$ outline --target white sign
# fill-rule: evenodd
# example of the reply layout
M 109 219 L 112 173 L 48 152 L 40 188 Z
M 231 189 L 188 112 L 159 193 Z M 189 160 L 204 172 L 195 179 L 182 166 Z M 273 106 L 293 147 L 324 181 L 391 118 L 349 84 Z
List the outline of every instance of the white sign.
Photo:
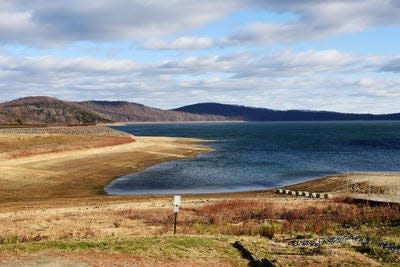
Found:
M 180 197 L 180 195 L 176 195 L 175 194 L 174 199 L 173 205 L 176 206 L 180 206 L 181 195 Z
M 176 195 L 175 194 L 173 203 L 174 209 L 174 213 L 178 213 L 179 211 L 179 209 L 181 197 L 180 195 Z
M 174 213 L 178 213 L 179 211 L 179 206 L 174 206 L 174 210 L 173 208 Z

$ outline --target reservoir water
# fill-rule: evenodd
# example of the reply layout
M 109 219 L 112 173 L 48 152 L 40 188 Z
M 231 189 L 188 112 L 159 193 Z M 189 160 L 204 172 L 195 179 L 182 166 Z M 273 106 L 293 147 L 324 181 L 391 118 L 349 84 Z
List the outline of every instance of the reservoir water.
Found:
M 201 123 L 135 124 L 124 126 L 117 126 L 113 128 L 131 133 L 137 136 L 154 136 L 191 137 L 204 139 L 215 151 L 200 155 L 194 158 L 160 163 L 141 172 L 118 178 L 105 188 L 106 193 L 114 195 L 205 193 L 216 192 L 233 192 L 265 189 L 315 178 L 349 171 L 400 171 L 400 122 L 383 121 L 379 122 L 355 121 L 357 122 L 255 122 L 233 123 Z

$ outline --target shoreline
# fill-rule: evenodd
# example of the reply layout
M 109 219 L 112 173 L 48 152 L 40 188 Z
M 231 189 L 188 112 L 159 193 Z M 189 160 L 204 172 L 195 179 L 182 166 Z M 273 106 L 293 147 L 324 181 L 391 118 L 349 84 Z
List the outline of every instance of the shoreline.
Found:
M 164 162 L 190 158 L 214 150 L 206 144 L 209 140 L 190 138 L 162 137 L 141 137 L 131 136 L 132 142 L 128 143 L 117 141 L 128 136 L 118 136 L 119 131 L 115 131 L 114 136 L 100 137 L 113 142 L 106 142 L 97 147 L 99 140 L 94 146 L 78 147 L 81 136 L 42 134 L 23 135 L 19 134 L 11 135 L 6 134 L 0 135 L 0 140 L 15 139 L 14 148 L 19 146 L 22 139 L 32 139 L 33 144 L 40 138 L 76 138 L 77 144 L 46 151 L 39 145 L 37 154 L 31 151 L 26 157 L 12 158 L 6 158 L 0 149 L 0 171 L 3 175 L 0 179 L 0 203 L 47 201 L 53 201 L 59 199 L 95 199 L 99 202 L 102 197 L 105 201 L 109 200 L 167 198 L 173 193 L 161 193 L 125 195 L 109 195 L 104 189 L 113 181 L 123 176 L 144 171 L 148 168 Z M 184 192 L 179 194 L 192 198 L 208 196 L 213 197 L 230 197 L 258 194 L 270 194 L 275 188 L 281 188 L 295 190 L 306 190 L 318 192 L 333 192 L 344 185 L 346 173 L 311 178 L 284 185 L 258 189 L 208 192 Z M 373 176 L 377 181 L 388 175 L 400 176 L 399 172 L 357 172 L 357 175 L 364 178 Z M 84 140 L 90 143 L 91 139 Z M 382 182 L 377 186 L 382 186 Z
M 143 170 L 151 166 L 167 161 L 193 157 L 212 150 L 198 139 L 163 137 L 133 137 L 130 143 L 119 144 L 119 139 L 127 137 L 115 136 L 107 136 L 99 140 L 95 139 L 96 143 L 91 147 L 92 137 L 60 135 L 0 135 L 0 141 L 9 142 L 9 151 L 6 146 L 0 153 L 0 196 L 0 203 L 31 202 L 41 201 L 50 202 L 59 199 L 109 198 L 104 192 L 104 188 L 112 181 L 119 177 Z M 79 145 L 81 138 L 87 147 L 82 148 L 76 145 L 72 148 L 68 145 L 60 147 L 59 140 L 69 142 L 73 141 Z M 54 143 L 43 151 L 45 146 L 39 143 L 43 139 L 45 143 L 49 139 Z M 20 151 L 16 148 L 22 143 L 29 151 Z
M 257 189 L 238 191 L 228 191 L 206 192 L 197 192 L 189 193 L 183 192 L 178 194 L 189 198 L 202 197 L 212 197 L 214 198 L 219 196 L 223 197 L 230 196 L 240 196 L 256 194 L 267 194 L 275 192 L 276 189 L 305 190 L 328 193 L 344 193 L 344 191 L 335 191 L 335 187 L 331 185 L 339 183 L 343 185 L 346 183 L 346 173 L 339 173 L 335 175 L 329 175 L 312 178 L 305 178 L 304 180 L 286 184 L 284 185 L 261 189 Z M 400 178 L 400 172 L 395 172 L 391 171 L 387 172 L 383 171 L 377 172 L 356 172 L 348 173 L 349 177 L 357 175 L 357 179 L 366 179 L 370 176 L 379 177 L 379 178 L 392 176 Z M 105 193 L 106 196 L 114 197 L 150 198 L 163 198 L 170 197 L 176 193 L 160 193 L 138 194 L 116 194 L 114 195 Z M 378 182 L 379 186 L 385 186 L 383 181 Z
M 245 123 L 249 121 L 239 120 L 223 120 L 221 121 L 147 121 L 139 122 L 141 121 L 125 122 L 121 122 L 103 123 L 99 123 L 96 125 L 113 126 L 125 126 L 129 125 L 146 124 L 191 124 L 210 123 Z

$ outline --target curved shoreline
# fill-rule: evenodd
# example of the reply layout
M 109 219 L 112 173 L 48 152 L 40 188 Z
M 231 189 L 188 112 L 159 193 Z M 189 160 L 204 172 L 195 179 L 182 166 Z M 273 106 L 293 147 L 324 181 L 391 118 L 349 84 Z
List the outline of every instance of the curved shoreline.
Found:
M 307 179 L 303 181 L 280 186 L 262 189 L 235 191 L 230 191 L 195 193 L 181 193 L 184 197 L 193 198 L 205 197 L 220 198 L 246 196 L 254 196 L 254 194 L 258 196 L 265 195 L 269 195 L 274 192 L 278 188 L 293 190 L 298 190 L 331 193 L 341 194 L 346 192 L 345 188 L 348 178 L 351 184 L 354 178 L 357 183 L 364 183 L 370 179 L 371 179 L 371 183 L 375 188 L 384 187 L 385 185 L 385 176 L 390 182 L 394 179 L 398 179 L 400 184 L 400 172 L 388 172 L 380 171 L 378 172 L 362 172 L 340 173 L 336 175 L 330 175 Z M 166 193 L 164 194 L 143 194 L 121 195 L 109 195 L 107 196 L 134 198 L 164 198 L 169 197 L 174 193 Z
M 134 137 L 134 142 L 116 145 L 108 145 L 101 147 L 90 147 L 90 144 L 80 149 L 74 146 L 75 150 L 56 151 L 40 151 L 44 148 L 39 146 L 39 154 L 16 158 L 5 158 L 0 152 L 0 171 L 2 175 L 0 179 L 0 203 L 54 201 L 58 199 L 67 199 L 71 201 L 86 199 L 96 199 L 96 201 L 105 201 L 110 200 L 164 198 L 171 194 L 147 194 L 124 196 L 107 195 L 104 191 L 105 187 L 119 177 L 142 171 L 152 166 L 168 161 L 190 158 L 213 150 L 205 144 L 207 140 L 184 138 L 158 137 Z M 331 192 L 344 185 L 346 174 L 320 177 L 280 187 L 295 190 L 307 190 Z M 190 197 L 203 196 L 217 197 L 242 196 L 256 194 L 269 194 L 274 188 L 234 192 L 211 192 L 182 194 Z M 400 176 L 399 173 L 377 172 L 379 173 L 357 173 L 363 179 L 373 176 L 375 181 L 380 181 L 382 187 L 382 178 L 389 175 Z M 29 138 L 29 135 L 15 135 L 14 139 L 19 142 L 21 138 Z M 53 135 L 38 135 L 42 138 L 58 138 Z M 114 143 L 121 136 L 109 136 Z M 0 135 L 0 138 L 10 139 L 9 135 Z M 38 134 L 31 137 L 35 143 Z M 62 135 L 63 141 L 69 135 Z
M 118 177 L 143 170 L 158 163 L 172 160 L 192 157 L 212 150 L 197 139 L 160 137 L 135 137 L 133 142 L 126 144 L 43 153 L 24 157 L 10 158 L 7 153 L 0 158 L 0 196 L 0 203 L 20 202 L 49 201 L 56 199 L 77 199 L 98 197 L 109 198 L 103 193 L 103 188 Z M 22 136 L 14 137 L 16 148 L 21 137 L 35 142 L 37 136 Z M 121 137 L 115 136 L 106 138 L 114 140 Z M 10 137 L 0 136 L 5 139 Z M 39 136 L 45 138 L 50 136 Z

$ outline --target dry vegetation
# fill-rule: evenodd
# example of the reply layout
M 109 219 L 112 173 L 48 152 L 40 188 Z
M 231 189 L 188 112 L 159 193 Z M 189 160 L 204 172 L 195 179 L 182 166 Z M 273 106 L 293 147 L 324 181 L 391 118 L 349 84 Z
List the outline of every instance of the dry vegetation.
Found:
M 214 203 L 197 207 L 183 208 L 180 218 L 180 232 L 187 234 L 210 234 L 263 236 L 271 238 L 281 235 L 294 235 L 307 234 L 311 236 L 324 235 L 333 235 L 347 233 L 350 228 L 358 229 L 362 227 L 386 227 L 393 230 L 393 237 L 399 237 L 398 243 L 400 244 L 400 220 L 399 205 L 390 206 L 384 205 L 368 206 L 364 204 L 353 203 L 347 199 L 336 199 L 332 201 L 307 201 L 255 199 L 251 200 L 234 199 L 218 201 Z M 169 209 L 162 208 L 154 209 L 134 209 L 130 208 L 114 212 L 115 218 L 120 218 L 140 221 L 151 227 L 158 227 L 172 222 L 173 217 Z M 167 233 L 170 229 L 160 229 L 161 233 Z
M 400 255 L 378 247 L 379 241 L 386 240 L 394 244 L 400 245 L 399 206 L 369 206 L 350 202 L 346 199 L 326 200 L 309 200 L 292 198 L 228 199 L 224 197 L 218 199 L 193 197 L 185 197 L 178 219 L 178 237 L 171 236 L 173 217 L 170 199 L 161 198 L 150 201 L 144 199 L 135 201 L 122 201 L 67 207 L 32 209 L 3 212 L 0 218 L 1 229 L 0 234 L 0 253 L 5 255 L 11 251 L 24 251 L 31 254 L 44 251 L 53 255 L 63 251 L 64 256 L 80 255 L 87 260 L 87 255 L 95 255 L 101 257 L 110 253 L 120 253 L 120 258 L 143 264 L 154 262 L 162 265 L 169 261 L 186 265 L 197 260 L 208 264 L 215 262 L 225 266 L 243 266 L 247 264 L 232 246 L 233 241 L 239 240 L 251 251 L 259 257 L 274 261 L 279 266 L 297 266 L 299 262 L 310 265 L 314 264 L 340 266 L 344 265 L 373 266 L 385 265 L 394 266 L 400 263 Z M 367 244 L 357 240 L 334 244 L 308 247 L 291 245 L 292 240 L 313 240 L 342 235 L 363 236 L 372 242 Z

